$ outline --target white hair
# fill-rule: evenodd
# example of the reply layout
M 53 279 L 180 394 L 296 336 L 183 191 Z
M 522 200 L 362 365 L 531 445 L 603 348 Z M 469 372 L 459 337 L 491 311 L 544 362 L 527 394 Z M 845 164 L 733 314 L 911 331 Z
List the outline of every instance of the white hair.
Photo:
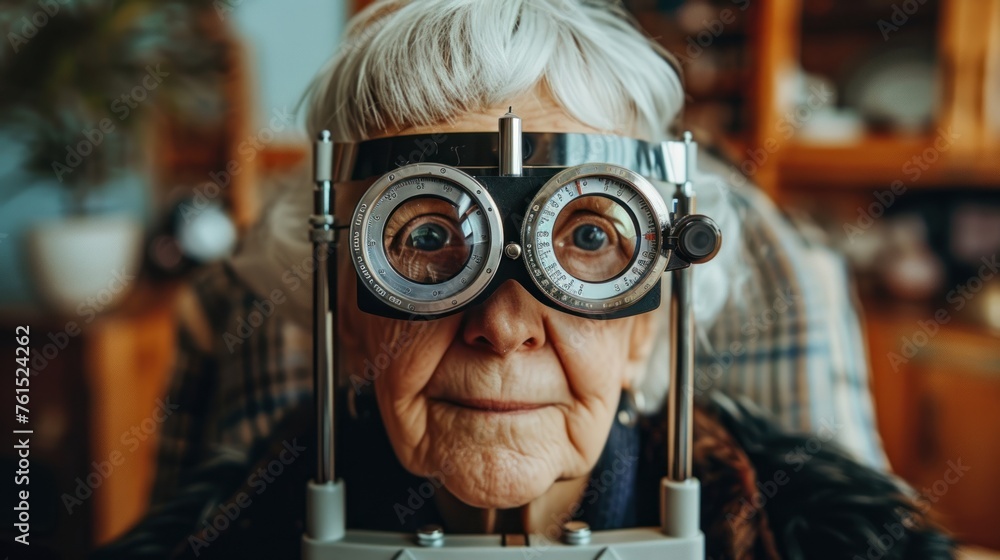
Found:
M 335 141 L 359 141 L 371 132 L 392 127 L 439 124 L 473 110 L 498 106 L 542 83 L 549 88 L 557 102 L 578 120 L 602 131 L 633 129 L 654 142 L 665 139 L 668 127 L 683 104 L 682 86 L 663 49 L 636 30 L 631 17 L 619 4 L 603 0 L 383 0 L 368 7 L 349 22 L 342 44 L 313 99 L 309 121 L 312 137 L 322 129 L 330 129 Z
M 501 105 L 540 86 L 548 88 L 554 98 L 573 118 L 600 131 L 629 131 L 647 140 L 662 141 L 670 138 L 670 128 L 683 104 L 684 95 L 680 77 L 662 47 L 639 30 L 631 16 L 618 2 L 607 0 L 381 0 L 364 9 L 349 22 L 343 42 L 328 68 L 317 77 L 310 89 L 308 125 L 312 137 L 327 128 L 338 142 L 359 142 L 381 130 L 434 125 L 460 118 L 463 114 Z M 695 267 L 695 320 L 703 330 L 713 322 L 728 297 L 738 273 L 739 219 L 728 199 L 729 187 L 718 175 L 697 174 L 698 209 L 716 220 L 729 242 L 712 262 Z M 648 372 L 637 385 L 649 410 L 659 407 L 667 388 L 666 368 L 669 363 L 669 295 L 664 284 L 661 327 Z M 666 201 L 673 197 L 669 185 L 658 185 Z

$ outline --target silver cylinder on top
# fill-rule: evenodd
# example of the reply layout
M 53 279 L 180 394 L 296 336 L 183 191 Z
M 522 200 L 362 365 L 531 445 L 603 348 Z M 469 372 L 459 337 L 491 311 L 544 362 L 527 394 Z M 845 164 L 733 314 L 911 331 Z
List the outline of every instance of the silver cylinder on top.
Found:
M 512 106 L 508 112 L 499 119 L 499 142 L 498 146 L 499 164 L 499 176 L 521 176 L 523 163 L 522 144 L 522 120 L 511 112 Z

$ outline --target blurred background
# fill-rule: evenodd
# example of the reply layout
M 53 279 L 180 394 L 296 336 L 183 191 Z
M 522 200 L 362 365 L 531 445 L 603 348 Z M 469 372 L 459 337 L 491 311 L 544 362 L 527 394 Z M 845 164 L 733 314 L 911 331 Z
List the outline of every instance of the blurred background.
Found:
M 0 257 L 0 333 L 0 357 L 14 370 L 16 326 L 31 326 L 32 538 L 55 544 L 67 559 L 121 534 L 145 512 L 155 463 L 156 425 L 149 420 L 174 366 L 176 288 L 199 267 L 227 256 L 259 214 L 268 179 L 304 162 L 309 148 L 296 107 L 302 92 L 337 46 L 346 17 L 369 2 L 317 0 L 0 0 Z M 732 182 L 757 184 L 815 240 L 837 247 L 850 262 L 863 311 L 879 429 L 893 470 L 934 501 L 935 515 L 961 539 L 1000 550 L 1000 280 L 996 263 L 1000 249 L 1000 0 L 630 0 L 626 2 L 646 29 L 676 55 L 684 69 L 688 103 L 682 119 L 699 141 L 733 164 Z M 970 467 L 958 482 L 938 486 L 954 462 Z M 16 470 L 16 455 L 4 444 L 0 459 L 4 474 Z M 2 421 L 5 434 L 21 426 L 7 413 Z M 110 467 L 113 472 L 88 480 L 87 475 Z

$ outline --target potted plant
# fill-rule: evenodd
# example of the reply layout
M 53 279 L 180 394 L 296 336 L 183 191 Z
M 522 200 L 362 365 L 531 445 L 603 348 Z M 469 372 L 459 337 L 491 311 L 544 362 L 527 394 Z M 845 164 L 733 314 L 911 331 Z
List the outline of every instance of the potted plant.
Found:
M 25 0 L 20 7 L 8 8 L 4 33 L 9 43 L 0 55 L 0 136 L 0 142 L 20 146 L 21 160 L 18 165 L 7 164 L 6 179 L 0 178 L 0 215 L 0 229 L 15 242 L 0 246 L 0 264 L 13 271 L 24 261 L 30 274 L 22 274 L 21 286 L 30 285 L 35 297 L 56 311 L 73 314 L 85 301 L 100 297 L 103 308 L 109 308 L 132 287 L 126 280 L 136 277 L 150 197 L 150 155 L 154 145 L 153 130 L 158 119 L 181 119 L 211 91 L 224 72 L 223 46 L 204 30 L 211 11 L 209 3 L 195 0 Z

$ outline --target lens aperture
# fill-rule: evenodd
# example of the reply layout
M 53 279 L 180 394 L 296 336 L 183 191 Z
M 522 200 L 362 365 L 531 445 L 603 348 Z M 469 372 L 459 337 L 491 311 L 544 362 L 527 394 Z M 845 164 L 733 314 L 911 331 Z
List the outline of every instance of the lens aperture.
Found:
M 554 253 L 565 271 L 577 279 L 590 282 L 604 282 L 621 274 L 631 261 L 636 249 L 635 224 L 629 212 L 615 200 L 601 195 L 590 195 L 579 197 L 565 205 L 560 212 L 553 227 Z
M 389 264 L 398 274 L 411 281 L 423 284 L 437 284 L 454 278 L 468 262 L 473 244 L 468 218 L 470 214 L 481 212 L 478 206 L 473 204 L 461 209 L 449 200 L 425 196 L 408 200 L 400 205 L 390 216 L 383 233 L 383 244 Z

